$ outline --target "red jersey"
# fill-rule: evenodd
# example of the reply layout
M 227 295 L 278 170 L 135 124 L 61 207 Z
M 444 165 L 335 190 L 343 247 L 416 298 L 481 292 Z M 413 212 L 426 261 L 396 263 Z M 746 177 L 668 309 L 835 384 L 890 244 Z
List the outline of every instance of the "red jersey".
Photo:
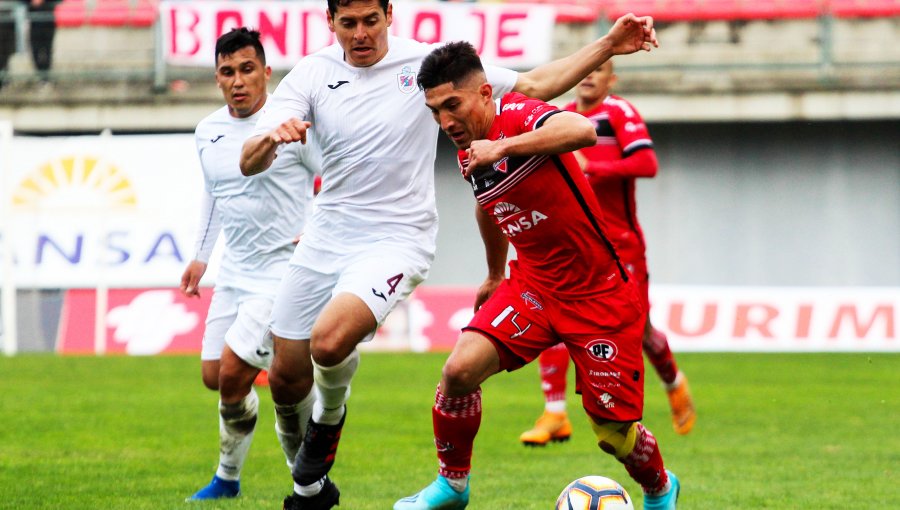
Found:
M 510 263 L 513 274 L 559 298 L 583 298 L 607 291 L 616 285 L 617 275 L 628 280 L 612 244 L 606 236 L 600 207 L 574 156 L 570 153 L 556 155 L 543 155 L 504 158 L 491 166 L 476 169 L 469 178 L 478 203 L 494 220 L 516 249 L 517 260 Z M 514 136 L 537 129 L 551 116 L 561 112 L 556 107 L 518 93 L 509 93 L 497 101 L 497 114 L 486 138 L 493 140 Z M 467 164 L 466 151 L 459 151 L 458 158 L 462 169 Z
M 645 245 L 642 231 L 636 215 L 635 184 L 636 177 L 653 177 L 656 173 L 656 155 L 641 164 L 613 169 L 609 163 L 627 158 L 644 149 L 653 149 L 653 144 L 646 126 L 637 110 L 626 100 L 610 94 L 594 109 L 580 113 L 589 119 L 594 124 L 597 135 L 596 145 L 581 150 L 590 162 L 585 171 L 603 212 L 610 236 L 626 263 L 638 263 L 633 257 L 645 258 Z M 564 110 L 576 111 L 576 103 L 565 105 Z

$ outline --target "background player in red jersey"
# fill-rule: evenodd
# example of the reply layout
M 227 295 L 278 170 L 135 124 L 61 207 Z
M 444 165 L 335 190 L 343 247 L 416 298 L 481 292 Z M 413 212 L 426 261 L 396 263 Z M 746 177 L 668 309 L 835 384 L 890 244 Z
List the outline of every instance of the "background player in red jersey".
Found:
M 459 149 L 461 173 L 471 182 L 477 201 L 476 214 L 488 257 L 489 276 L 479 290 L 477 314 L 463 331 L 444 367 L 432 411 L 435 440 L 440 465 L 438 478 L 419 493 L 395 502 L 394 510 L 462 509 L 468 505 L 472 450 L 481 419 L 481 382 L 502 370 L 514 370 L 535 359 L 545 349 L 562 341 L 575 363 L 583 405 L 603 450 L 615 456 L 644 490 L 644 509 L 674 509 L 680 488 L 677 478 L 666 470 L 654 436 L 640 424 L 643 407 L 643 365 L 641 342 L 646 316 L 636 283 L 630 279 L 605 231 L 599 205 L 572 152 L 596 143 L 594 127 L 582 116 L 560 110 L 544 102 L 514 92 L 495 102 L 478 55 L 469 43 L 459 42 L 437 48 L 423 61 L 417 78 L 435 119 Z M 510 278 L 503 278 L 509 242 L 516 248 L 518 258 L 510 263 Z
M 595 145 L 574 152 L 602 208 L 607 229 L 625 266 L 639 285 L 648 315 L 643 338 L 644 351 L 666 388 L 672 414 L 673 427 L 678 434 L 689 434 L 697 417 L 685 375 L 679 371 L 665 334 L 652 326 L 649 317 L 649 280 L 645 253 L 646 249 L 643 233 L 636 214 L 635 179 L 656 177 L 658 163 L 647 128 L 637 110 L 627 100 L 609 93 L 616 80 L 612 60 L 606 62 L 580 82 L 576 89 L 576 100 L 563 108 L 585 115 L 594 125 L 597 136 Z M 539 358 L 541 385 L 545 400 L 545 409 L 533 428 L 521 434 L 520 441 L 528 445 L 544 445 L 549 442 L 567 440 L 572 432 L 566 409 L 566 377 L 569 359 L 564 346 L 560 344 L 543 352 Z

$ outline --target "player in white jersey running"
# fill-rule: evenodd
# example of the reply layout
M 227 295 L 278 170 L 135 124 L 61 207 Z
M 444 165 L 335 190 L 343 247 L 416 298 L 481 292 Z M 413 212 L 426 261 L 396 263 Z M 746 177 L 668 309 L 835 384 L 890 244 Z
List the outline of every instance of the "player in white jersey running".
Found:
M 322 510 L 338 505 L 339 491 L 327 475 L 333 464 L 345 416 L 351 380 L 359 364 L 358 344 L 370 338 L 392 308 L 425 279 L 434 255 L 437 224 L 433 175 L 438 129 L 426 108 L 415 78 L 421 61 L 434 46 L 388 35 L 393 6 L 386 0 L 328 0 L 327 22 L 338 43 L 303 59 L 278 86 L 242 153 L 240 167 L 246 176 L 266 171 L 280 146 L 304 141 L 311 126 L 322 152 L 323 186 L 313 215 L 276 296 L 272 324 L 276 355 L 268 377 L 275 402 L 286 406 L 306 398 L 315 383 L 316 404 L 293 469 L 294 493 L 284 500 L 284 509 Z M 607 35 L 570 56 L 522 74 L 491 66 L 485 71 L 498 96 L 514 90 L 546 100 L 565 92 L 612 55 L 650 49 L 656 42 L 651 19 L 628 15 L 619 19 Z
M 224 231 L 225 251 L 208 313 L 201 354 L 203 383 L 210 389 L 219 391 L 219 464 L 212 481 L 188 499 L 197 500 L 236 497 L 240 492 L 240 472 L 250 446 L 258 414 L 258 397 L 252 386 L 256 374 L 270 366 L 273 347 L 268 327 L 275 291 L 293 251 L 293 238 L 302 231 L 312 199 L 314 174 L 318 167 L 312 147 L 299 144 L 283 147 L 269 172 L 249 179 L 242 176 L 238 164 L 242 144 L 252 131 L 267 97 L 266 87 L 271 74 L 257 32 L 241 27 L 221 36 L 216 45 L 216 80 L 227 104 L 202 120 L 196 128 L 195 135 L 205 186 L 195 256 L 182 275 L 181 290 L 187 296 L 199 296 L 199 284 L 219 233 Z M 312 395 L 297 405 L 280 410 L 276 426 L 289 462 L 293 461 L 312 408 Z

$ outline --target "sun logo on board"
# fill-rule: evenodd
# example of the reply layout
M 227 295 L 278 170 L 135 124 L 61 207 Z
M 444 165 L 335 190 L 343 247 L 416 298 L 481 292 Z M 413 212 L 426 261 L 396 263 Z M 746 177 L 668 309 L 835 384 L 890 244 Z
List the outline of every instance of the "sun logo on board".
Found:
M 136 193 L 128 176 L 109 161 L 89 156 L 69 156 L 51 160 L 41 165 L 26 175 L 19 183 L 12 194 L 12 204 L 14 208 L 36 210 L 57 208 L 87 210 L 108 210 L 121 207 L 132 208 L 138 203 Z

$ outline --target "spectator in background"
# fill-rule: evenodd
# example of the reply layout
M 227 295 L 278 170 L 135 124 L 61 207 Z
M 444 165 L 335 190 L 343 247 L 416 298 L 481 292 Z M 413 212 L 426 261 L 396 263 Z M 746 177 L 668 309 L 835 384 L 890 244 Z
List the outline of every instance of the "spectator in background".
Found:
M 19 0 L 28 6 L 30 25 L 30 45 L 35 68 L 41 83 L 49 83 L 49 73 L 52 62 L 53 43 L 56 31 L 55 9 L 61 0 Z
M 6 76 L 9 58 L 16 52 L 16 28 L 13 9 L 6 7 L 0 7 L 0 90 L 6 82 Z

